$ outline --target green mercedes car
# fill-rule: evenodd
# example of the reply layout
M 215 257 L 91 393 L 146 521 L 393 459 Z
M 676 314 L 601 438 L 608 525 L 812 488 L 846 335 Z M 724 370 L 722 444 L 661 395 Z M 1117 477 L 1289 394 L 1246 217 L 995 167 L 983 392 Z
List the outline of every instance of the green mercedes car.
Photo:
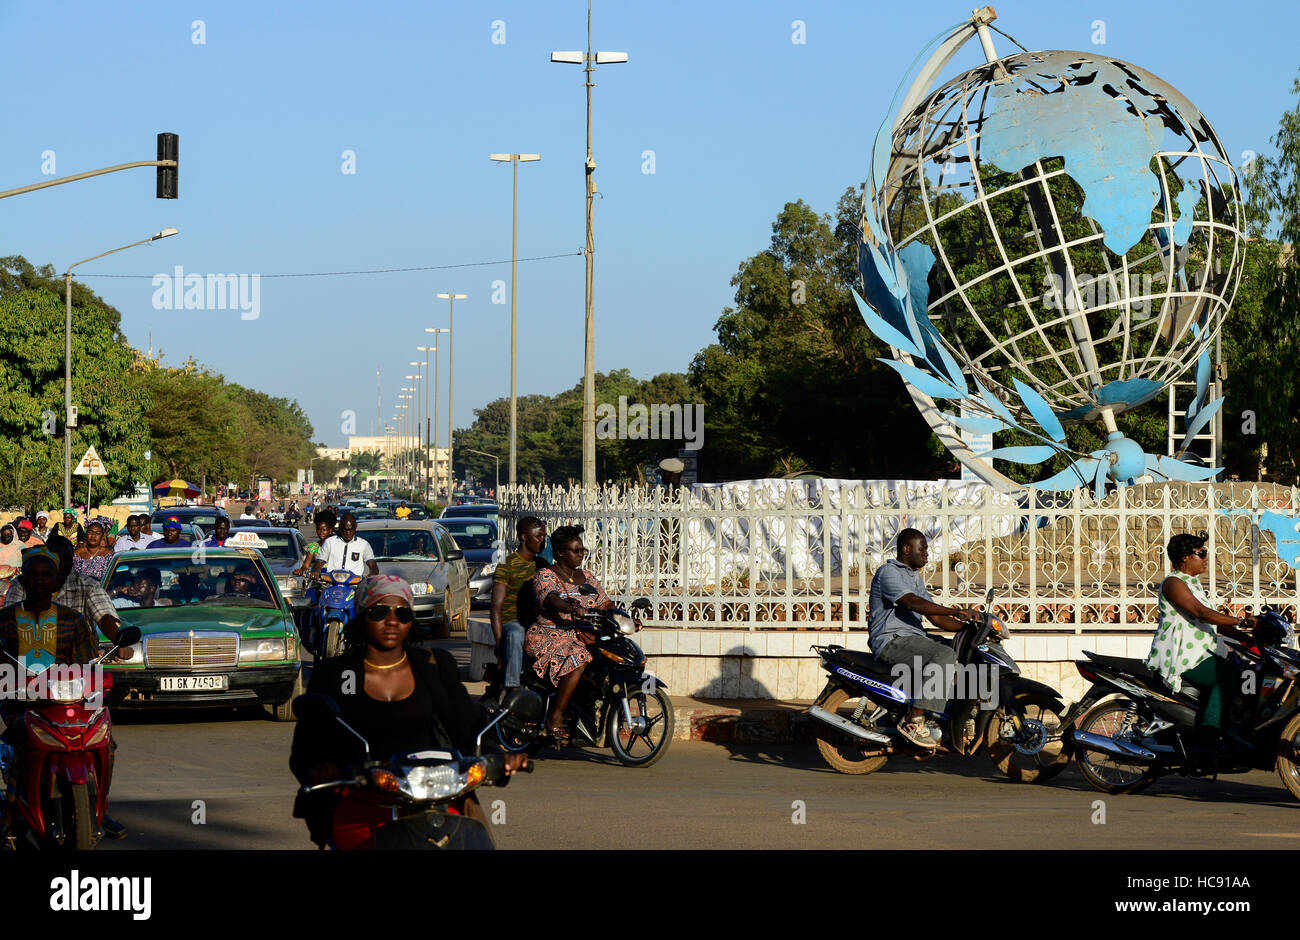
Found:
M 261 552 L 253 548 L 152 548 L 124 552 L 113 558 L 102 582 L 118 610 L 122 625 L 141 629 L 141 642 L 120 652 L 121 661 L 105 664 L 113 676 L 112 705 L 132 707 L 218 706 L 229 707 L 260 703 L 279 721 L 293 721 L 291 701 L 304 691 L 298 641 L 292 610 Z M 112 645 L 101 635 L 102 649 Z

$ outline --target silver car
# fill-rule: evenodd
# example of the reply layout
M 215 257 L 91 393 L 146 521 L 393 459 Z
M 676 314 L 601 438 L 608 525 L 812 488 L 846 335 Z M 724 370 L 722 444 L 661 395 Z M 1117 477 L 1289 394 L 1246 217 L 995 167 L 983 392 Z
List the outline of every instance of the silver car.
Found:
M 413 608 L 418 626 L 431 630 L 434 638 L 444 638 L 452 632 L 465 633 L 470 607 L 469 573 L 464 554 L 449 533 L 435 521 L 377 520 L 358 524 L 357 535 L 369 542 L 381 573 L 396 575 L 411 584 L 414 594 Z

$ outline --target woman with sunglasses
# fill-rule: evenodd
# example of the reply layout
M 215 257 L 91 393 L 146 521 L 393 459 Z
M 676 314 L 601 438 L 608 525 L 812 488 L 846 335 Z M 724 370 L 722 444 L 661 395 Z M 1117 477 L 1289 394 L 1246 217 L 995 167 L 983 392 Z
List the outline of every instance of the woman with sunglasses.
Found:
M 1235 618 L 1221 613 L 1210 607 L 1198 576 L 1208 567 L 1207 535 L 1180 534 L 1171 537 L 1166 551 L 1174 570 L 1162 582 L 1158 598 L 1159 621 L 1145 665 L 1160 674 L 1173 691 L 1180 691 L 1184 681 L 1202 689 L 1200 723 L 1192 757 L 1198 764 L 1205 765 L 1217 753 L 1221 731 L 1223 700 L 1241 686 L 1239 671 L 1216 654 L 1216 633 L 1250 643 L 1253 637 L 1242 627 L 1255 627 L 1254 617 Z
M 414 619 L 412 587 L 401 578 L 388 575 L 369 576 L 358 590 L 358 614 L 345 628 L 345 650 L 340 656 L 316 661 L 307 691 L 328 694 L 340 705 L 340 718 L 369 742 L 371 759 L 384 759 L 396 753 L 431 748 L 453 748 L 467 755 L 472 754 L 481 719 L 459 676 L 459 667 L 448 650 L 426 650 L 407 643 Z M 338 779 L 342 765 L 360 763 L 365 757 L 360 742 L 336 720 L 322 722 L 300 721 L 295 730 L 290 761 L 291 770 L 303 785 Z M 293 815 L 306 820 L 314 842 L 322 845 L 330 836 L 338 799 L 330 790 L 299 797 Z M 485 824 L 489 821 L 473 795 L 466 800 L 465 813 Z M 528 763 L 524 754 L 506 756 L 506 772 L 509 776 Z
M 598 609 L 607 609 L 615 606 L 593 574 L 580 566 L 587 552 L 581 540 L 582 526 L 563 526 L 554 530 L 551 539 L 555 560 L 552 565 L 538 569 L 534 577 L 533 586 L 539 614 L 525 636 L 525 653 L 535 658 L 534 667 L 538 677 L 549 678 L 558 690 L 546 722 L 547 730 L 559 746 L 567 745 L 570 737 L 564 723 L 564 714 L 585 669 L 592 658 L 579 630 L 583 613 Z M 595 588 L 595 594 L 581 594 L 580 587 L 588 584 Z

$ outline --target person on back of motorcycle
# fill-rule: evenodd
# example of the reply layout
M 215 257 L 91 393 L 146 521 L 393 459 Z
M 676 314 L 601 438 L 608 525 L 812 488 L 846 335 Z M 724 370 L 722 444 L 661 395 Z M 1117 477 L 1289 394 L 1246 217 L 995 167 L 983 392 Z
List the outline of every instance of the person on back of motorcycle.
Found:
M 296 575 L 303 575 L 307 573 L 314 559 L 318 554 L 326 541 L 333 535 L 336 523 L 336 515 L 330 510 L 323 510 L 317 515 L 315 525 L 318 541 L 307 544 L 302 562 L 299 567 L 292 572 Z
M 530 593 L 546 537 L 545 523 L 533 516 L 525 516 L 515 525 L 520 547 L 497 566 L 493 576 L 490 619 L 496 642 L 498 665 L 503 674 L 503 686 L 506 690 L 520 686 L 524 643 L 527 627 L 534 619 L 530 616 L 531 600 L 525 593 Z
M 358 615 L 345 626 L 345 651 L 338 657 L 316 662 L 307 691 L 329 695 L 340 705 L 340 718 L 369 742 L 371 759 L 383 760 L 396 753 L 428 748 L 454 748 L 464 754 L 472 754 L 481 719 L 462 682 L 455 658 L 445 649 L 426 650 L 407 643 L 414 618 L 412 589 L 404 579 L 389 575 L 372 575 L 363 582 L 358 591 Z M 339 779 L 345 764 L 361 762 L 365 753 L 359 741 L 336 721 L 318 722 L 302 720 L 296 726 L 289 763 L 293 774 L 305 786 Z M 323 846 L 329 839 L 339 798 L 334 790 L 298 796 L 293 815 L 306 820 L 314 843 Z M 486 825 L 487 820 L 475 796 L 466 798 L 465 813 Z M 508 776 L 527 765 L 527 755 L 515 754 L 505 757 Z
M 359 576 L 376 575 L 380 572 L 371 547 L 366 540 L 356 536 L 357 522 L 354 514 L 350 512 L 342 514 L 337 534 L 326 539 L 312 565 L 312 575 L 318 575 L 321 571 L 346 570 Z
M 46 545 L 24 551 L 20 584 L 24 595 L 19 603 L 0 609 L 0 649 L 29 668 L 43 671 L 53 665 L 86 665 L 98 657 L 98 644 L 94 631 L 79 609 L 56 602 L 55 597 L 64 582 L 61 560 L 55 550 Z M 28 703 L 6 700 L 0 702 L 0 715 L 6 726 L 2 738 L 10 746 L 21 749 L 25 728 L 22 718 Z M 9 781 L 0 818 L 0 841 L 8 838 L 16 790 Z M 116 839 L 125 835 L 125 828 L 105 814 L 104 833 Z M 113 740 L 110 751 L 110 763 L 117 744 Z M 114 619 L 111 635 L 116 637 L 116 623 Z M 13 780 L 21 779 L 14 769 Z M 59 540 L 71 548 L 67 539 Z
M 564 724 L 564 714 L 585 669 L 592 657 L 581 629 L 583 615 L 597 609 L 608 609 L 614 606 L 593 574 L 580 567 L 586 551 L 581 539 L 582 526 L 561 526 L 554 531 L 551 540 L 555 561 L 551 566 L 540 568 L 534 577 L 533 588 L 539 613 L 535 623 L 527 629 L 524 652 L 535 658 L 534 669 L 539 677 L 548 678 L 557 688 L 557 695 L 546 720 L 547 731 L 561 747 L 568 743 L 569 736 Z M 587 583 L 597 590 L 595 594 L 581 594 L 578 588 Z
M 1186 680 L 1205 692 L 1200 702 L 1199 723 L 1191 757 L 1194 765 L 1203 768 L 1212 766 L 1220 746 L 1223 701 L 1241 686 L 1240 671 L 1215 652 L 1217 645 L 1216 633 L 1250 643 L 1254 638 L 1243 627 L 1255 628 L 1255 617 L 1234 618 L 1210 608 L 1198 577 L 1208 567 L 1207 535 L 1178 534 L 1172 537 L 1167 546 L 1167 554 L 1174 569 L 1162 582 L 1158 596 L 1159 621 L 1145 665 L 1159 674 L 1176 694 Z
M 869 646 L 876 659 L 887 665 L 905 664 L 911 668 L 910 689 L 916 693 L 924 687 L 922 670 L 927 666 L 943 667 L 946 683 L 958 659 L 951 646 L 929 636 L 923 628 L 923 616 L 940 629 L 956 631 L 967 621 L 980 616 L 978 611 L 943 606 L 934 602 L 919 572 L 928 562 L 928 540 L 918 529 L 907 528 L 898 533 L 895 558 L 886 562 L 873 575 L 869 598 Z M 908 715 L 898 726 L 898 732 L 917 746 L 932 749 L 938 746 L 937 736 L 928 728 L 925 712 L 942 713 L 950 693 L 949 688 L 942 699 L 922 699 L 916 697 Z

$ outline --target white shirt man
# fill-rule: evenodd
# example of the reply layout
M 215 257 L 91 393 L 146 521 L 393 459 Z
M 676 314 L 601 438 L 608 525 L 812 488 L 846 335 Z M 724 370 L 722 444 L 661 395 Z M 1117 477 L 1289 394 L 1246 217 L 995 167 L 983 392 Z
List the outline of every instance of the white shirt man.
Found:
M 363 577 L 370 573 L 369 566 L 374 560 L 373 550 L 365 539 L 356 537 L 347 542 L 338 535 L 332 535 L 323 543 L 318 557 L 324 571 L 345 570 Z
M 119 535 L 114 543 L 113 550 L 115 554 L 126 551 L 147 548 L 153 543 L 161 540 L 159 536 L 141 531 L 140 535 L 133 540 L 128 534 Z

